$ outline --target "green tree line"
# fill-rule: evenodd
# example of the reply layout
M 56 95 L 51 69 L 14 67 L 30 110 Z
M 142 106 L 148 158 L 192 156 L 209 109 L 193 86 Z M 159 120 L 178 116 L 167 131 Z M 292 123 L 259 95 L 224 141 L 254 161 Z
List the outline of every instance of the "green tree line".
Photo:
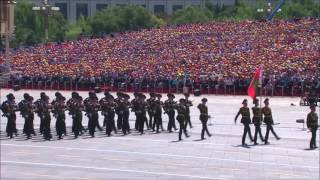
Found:
M 267 10 L 266 0 L 258 0 L 256 4 L 252 5 L 245 4 L 243 0 L 236 0 L 235 6 L 228 6 L 212 5 L 207 0 L 204 7 L 192 6 L 179 10 L 175 11 L 171 17 L 162 18 L 151 13 L 146 9 L 140 6 L 129 6 L 108 8 L 97 12 L 92 17 L 86 18 L 82 16 L 74 23 L 68 23 L 59 12 L 53 13 L 49 18 L 49 41 L 53 41 L 57 42 L 67 40 L 75 39 L 82 35 L 99 36 L 114 32 L 133 31 L 145 28 L 152 28 L 167 25 L 172 25 L 192 23 L 203 23 L 211 21 L 236 21 L 245 19 L 254 20 L 266 18 L 266 11 L 262 13 L 257 12 L 258 7 Z M 45 20 L 41 12 L 32 11 L 32 4 L 26 0 L 22 0 L 17 3 L 15 10 L 15 22 L 16 26 L 15 33 L 15 37 L 12 41 L 13 46 L 19 46 L 23 45 L 27 46 L 45 42 L 45 35 L 44 31 L 45 25 Z M 314 0 L 289 0 L 281 8 L 281 12 L 277 13 L 275 18 L 288 19 L 292 18 L 313 17 L 320 17 L 320 3 L 315 3 Z

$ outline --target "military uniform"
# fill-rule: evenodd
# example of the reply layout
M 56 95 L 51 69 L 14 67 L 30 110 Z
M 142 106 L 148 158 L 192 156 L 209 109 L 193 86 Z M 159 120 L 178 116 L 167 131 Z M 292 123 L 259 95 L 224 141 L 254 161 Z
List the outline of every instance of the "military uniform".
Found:
M 130 133 L 129 116 L 129 112 L 130 114 L 129 108 L 131 107 L 131 103 L 129 102 L 130 96 L 126 94 L 123 94 L 123 98 L 119 103 L 119 108 L 121 113 L 123 117 L 122 118 L 122 124 L 121 122 L 122 126 L 121 128 L 122 130 L 124 135 L 128 134 Z
M 138 100 L 135 105 L 136 106 L 135 108 L 135 112 L 137 115 L 138 130 L 142 135 L 144 132 L 144 124 L 149 125 L 145 122 L 147 122 L 146 111 L 147 107 L 147 103 L 145 101 L 146 97 L 144 96 L 146 95 L 140 94 Z
M 175 106 L 175 110 L 176 109 L 178 113 L 177 117 L 176 117 L 178 122 L 179 122 L 180 127 L 179 128 L 179 141 L 181 141 L 182 140 L 181 135 L 182 137 L 182 133 L 183 131 L 186 137 L 189 137 L 188 133 L 187 135 L 186 124 L 186 115 L 187 109 L 186 111 L 185 99 L 179 99 L 180 103 Z
M 123 93 L 119 92 L 117 92 L 117 99 L 116 97 L 115 101 L 117 105 L 116 110 L 115 108 L 115 112 L 117 115 L 117 129 L 121 129 L 122 128 L 123 116 L 123 111 L 121 109 L 119 105 L 123 102 Z
M 163 104 L 160 99 L 161 97 L 161 95 L 159 94 L 157 95 L 158 99 L 158 100 L 155 101 L 154 108 L 154 120 L 153 129 L 154 131 L 156 127 L 156 132 L 159 133 L 159 130 L 160 126 L 163 132 L 162 117 L 162 108 Z
M 69 110 L 69 116 L 70 114 L 73 120 L 72 127 L 72 131 L 74 134 L 76 139 L 79 136 L 81 132 L 82 135 L 82 130 L 84 129 L 82 125 L 82 116 L 83 118 L 82 112 L 83 106 L 82 102 L 82 98 L 80 97 L 78 93 L 74 92 L 72 94 L 72 98 L 67 101 L 67 106 Z
M 185 115 L 186 121 L 186 129 L 188 124 L 189 124 L 190 128 L 193 128 L 191 121 L 190 112 L 190 107 L 193 106 L 192 101 L 188 100 L 189 94 L 185 94 L 185 99 L 186 113 L 186 117 Z
M 44 139 L 49 140 L 52 138 L 51 132 L 51 128 L 50 126 L 51 122 L 51 118 L 50 111 L 52 109 L 52 105 L 49 102 L 49 98 L 50 97 L 46 96 L 42 98 L 44 99 L 40 102 L 40 107 L 37 107 L 41 109 L 40 112 L 40 118 L 43 124 L 43 133 Z
M 271 131 L 273 135 L 274 135 L 277 140 L 279 140 L 280 139 L 276 133 L 273 128 L 274 121 L 273 120 L 271 109 L 268 105 L 269 105 L 269 99 L 267 99 L 263 102 L 267 105 L 266 106 L 262 108 L 262 114 L 264 115 L 264 119 L 263 120 L 267 127 L 266 130 L 265 140 L 265 144 L 269 144 L 268 140 L 269 136 L 269 132 Z
M 316 140 L 317 132 L 316 134 L 318 127 L 318 116 L 316 112 L 315 111 L 315 105 L 311 105 L 312 112 L 308 113 L 307 118 L 307 126 L 310 130 L 312 134 L 312 137 L 310 141 L 310 149 L 314 149 L 317 148 L 316 144 Z
M 147 99 L 148 108 L 147 112 L 148 110 L 149 122 L 149 128 L 153 128 L 154 124 L 154 115 L 155 111 L 154 113 L 155 99 L 155 95 L 154 93 L 150 93 L 150 97 L 151 98 Z
M 34 128 L 34 115 L 33 110 L 34 112 L 33 98 L 29 94 L 25 93 L 24 96 L 24 100 L 21 101 L 18 105 L 21 115 L 25 120 L 24 128 L 23 129 L 23 133 L 27 135 L 27 139 L 29 139 L 31 138 L 31 134 L 36 135 Z
M 135 92 L 134 95 L 135 98 L 131 101 L 132 109 L 131 111 L 135 112 L 136 119 L 135 122 L 135 129 L 138 130 L 139 130 L 139 124 L 138 120 L 139 122 L 138 116 L 140 116 L 136 113 L 138 105 L 138 99 L 139 93 Z
M 5 117 L 7 117 L 7 122 L 6 131 L 8 137 L 13 138 L 13 135 L 14 133 L 17 134 L 16 123 L 16 115 L 15 111 L 17 110 L 17 106 L 15 102 L 15 98 L 13 94 L 11 94 L 11 93 L 7 95 L 7 101 L 3 102 L 1 109 L 4 114 L 2 115 Z
M 205 131 L 209 137 L 211 136 L 210 132 L 208 130 L 207 126 L 207 122 L 209 118 L 208 112 L 208 108 L 205 103 L 206 101 L 207 103 L 207 99 L 205 98 L 203 98 L 202 101 L 203 103 L 200 104 L 196 107 L 199 109 L 200 113 L 200 120 L 202 124 L 201 139 L 205 139 L 204 138 Z
M 167 95 L 169 99 L 164 102 L 164 104 L 163 108 L 165 112 L 168 116 L 169 119 L 168 124 L 167 130 L 170 132 L 172 132 L 172 128 L 175 128 L 173 129 L 177 130 L 175 123 L 175 109 L 174 107 L 178 104 L 173 100 L 174 96 L 173 94 L 169 94 Z
M 101 115 L 104 116 L 103 127 L 106 127 L 107 119 L 107 110 L 106 112 L 107 107 L 107 103 L 108 101 L 107 96 L 111 95 L 108 93 L 110 92 L 106 92 L 104 93 L 105 97 L 99 100 L 100 107 L 101 111 Z
M 237 119 L 240 114 L 241 114 L 242 118 L 241 117 L 241 122 L 244 126 L 244 130 L 242 138 L 242 145 L 244 146 L 248 145 L 245 142 L 246 137 L 247 133 L 249 134 L 249 138 L 250 138 L 252 142 L 253 140 L 249 124 L 251 123 L 250 114 L 250 110 L 247 106 L 247 100 L 245 99 L 242 104 L 244 105 L 244 106 L 240 108 L 238 113 L 237 114 L 235 118 L 235 123 Z
M 114 116 L 115 118 L 115 108 L 117 105 L 114 101 L 113 95 L 109 94 L 104 98 L 99 101 L 101 107 L 102 113 L 105 117 L 106 127 L 106 134 L 109 136 L 111 136 L 111 134 L 112 131 L 113 129 L 116 134 L 117 132 L 115 125 Z
M 43 92 L 41 92 L 40 95 L 40 99 L 39 99 L 34 103 L 35 105 L 36 111 L 35 111 L 40 119 L 40 126 L 39 128 L 40 134 L 43 134 L 44 124 L 43 119 L 44 119 L 42 115 L 43 114 L 42 111 L 42 105 L 44 102 L 43 103 L 45 96 L 46 98 L 46 94 Z
M 255 129 L 254 139 L 254 143 L 255 145 L 259 144 L 257 142 L 258 134 L 259 134 L 261 141 L 265 142 L 264 141 L 264 139 L 261 131 L 262 115 L 262 109 L 258 107 L 258 103 L 259 104 L 257 100 L 254 100 L 254 104 L 255 102 L 256 106 L 252 107 L 253 116 L 252 121 L 253 125 L 254 123 Z
M 88 123 L 89 135 L 90 133 L 91 137 L 94 137 L 94 135 L 96 127 L 101 131 L 102 129 L 99 125 L 98 119 L 99 121 L 99 116 L 98 112 L 100 109 L 100 103 L 99 105 L 98 99 L 95 93 L 91 92 L 89 92 L 89 97 L 84 100 L 85 111 L 87 116 L 89 120 L 88 119 Z
M 56 123 L 55 125 L 56 129 L 56 133 L 57 133 L 59 139 L 63 139 L 62 138 L 63 133 L 66 137 L 67 133 L 66 131 L 65 114 L 66 106 L 65 101 L 65 97 L 63 97 L 60 93 L 56 93 L 56 99 L 51 103 L 53 107 L 53 114 L 56 119 Z

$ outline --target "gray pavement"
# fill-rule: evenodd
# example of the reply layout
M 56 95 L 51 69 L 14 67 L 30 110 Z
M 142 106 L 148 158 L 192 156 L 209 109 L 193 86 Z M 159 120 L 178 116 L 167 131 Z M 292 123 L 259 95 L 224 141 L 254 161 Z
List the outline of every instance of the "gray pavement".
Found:
M 148 131 L 142 136 L 135 132 L 127 136 L 120 134 L 108 137 L 102 132 L 97 132 L 96 138 L 90 138 L 87 134 L 75 140 L 71 133 L 62 140 L 57 140 L 56 135 L 52 141 L 43 141 L 40 135 L 34 137 L 30 140 L 25 140 L 25 136 L 20 134 L 13 139 L 8 139 L 5 135 L 6 118 L 1 117 L 1 179 L 84 179 L 135 179 L 139 180 L 146 179 L 272 179 L 319 179 L 319 149 L 313 150 L 308 150 L 311 133 L 302 129 L 302 124 L 296 124 L 295 120 L 305 118 L 309 111 L 308 107 L 290 106 L 291 102 L 298 105 L 299 98 L 271 98 L 270 101 L 276 123 L 281 124 L 274 126 L 275 130 L 282 139 L 278 141 L 271 135 L 270 145 L 259 145 L 246 148 L 240 146 L 243 128 L 240 123 L 234 124 L 233 119 L 241 104 L 243 98 L 249 98 L 242 96 L 207 96 L 209 111 L 212 116 L 212 125 L 209 129 L 213 136 L 200 142 L 201 123 L 198 119 L 199 113 L 196 107 L 202 97 L 189 97 L 195 104 L 191 109 L 192 121 L 195 127 L 188 130 L 191 137 L 177 143 L 178 132 L 171 133 L 163 132 L 158 134 Z M 18 115 L 17 126 L 21 133 L 23 119 Z M 24 91 L 14 92 L 17 102 L 21 99 Z M 10 90 L 1 90 L 1 102 L 5 100 L 5 96 Z M 39 91 L 27 91 L 35 97 L 39 97 Z M 134 116 L 130 115 L 130 127 L 134 127 Z M 67 119 L 68 132 L 70 132 L 71 118 Z M 163 116 L 165 130 L 167 125 L 167 117 Z M 39 125 L 38 117 L 34 120 L 37 129 Z M 70 97 L 71 92 L 65 92 L 65 97 Z M 54 125 L 55 119 L 51 123 L 54 136 Z M 47 91 L 52 98 L 54 92 Z M 86 117 L 82 124 L 87 125 Z M 319 135 L 316 143 L 319 147 Z M 80 93 L 87 97 L 87 92 Z M 264 134 L 266 127 L 261 127 Z M 100 125 L 104 119 L 100 117 Z M 248 137 L 247 143 L 251 144 Z M 254 131 L 253 125 L 250 131 Z M 104 96 L 99 93 L 99 97 Z M 181 97 L 177 94 L 176 98 Z

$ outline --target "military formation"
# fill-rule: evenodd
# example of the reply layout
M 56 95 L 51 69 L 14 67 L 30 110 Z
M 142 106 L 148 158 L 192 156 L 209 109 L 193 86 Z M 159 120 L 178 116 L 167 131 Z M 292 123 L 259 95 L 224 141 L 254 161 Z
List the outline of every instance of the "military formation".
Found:
M 253 116 L 252 121 L 251 120 L 250 110 L 248 106 L 248 100 L 244 99 L 242 103 L 244 105 L 239 110 L 235 118 L 235 124 L 239 115 L 242 115 L 241 122 L 244 126 L 244 130 L 242 138 L 242 145 L 244 146 L 248 146 L 245 142 L 247 134 L 248 134 L 251 141 L 254 142 L 254 146 L 260 144 L 257 142 L 258 136 L 259 134 L 261 141 L 265 144 L 270 144 L 269 141 L 269 136 L 270 130 L 277 140 L 280 140 L 280 138 L 276 133 L 273 128 L 274 123 L 272 115 L 271 109 L 269 106 L 269 100 L 267 97 L 264 101 L 264 107 L 262 108 L 259 107 L 259 102 L 258 98 L 253 100 L 254 107 L 252 107 Z M 264 138 L 261 131 L 261 126 L 262 122 L 266 124 L 266 133 Z M 251 123 L 255 125 L 255 130 L 254 137 L 252 136 L 250 126 Z
M 20 112 L 25 121 L 23 128 L 23 133 L 29 139 L 36 134 L 34 127 L 35 114 L 40 118 L 40 125 L 39 132 L 46 141 L 52 139 L 51 126 L 51 113 L 55 119 L 55 126 L 58 139 L 61 139 L 67 135 L 66 124 L 66 111 L 72 117 L 72 132 L 75 138 L 77 138 L 87 132 L 91 137 L 95 137 L 96 130 L 102 131 L 105 126 L 105 135 L 110 136 L 113 134 L 121 133 L 124 135 L 130 134 L 132 129 L 129 123 L 129 119 L 130 111 L 135 114 L 135 121 L 134 128 L 139 134 L 144 134 L 146 129 L 158 133 L 165 131 L 161 115 L 166 114 L 168 117 L 167 131 L 170 133 L 179 129 L 178 138 L 181 142 L 183 133 L 188 139 L 189 135 L 187 129 L 188 125 L 192 128 L 190 113 L 190 107 L 194 105 L 189 99 L 189 94 L 184 94 L 185 97 L 176 101 L 174 94 L 169 93 L 166 100 L 162 102 L 162 94 L 150 93 L 150 98 L 147 99 L 143 93 L 135 92 L 134 99 L 130 101 L 130 95 L 118 91 L 115 97 L 108 92 L 104 92 L 104 97 L 99 100 L 95 92 L 89 92 L 89 97 L 84 99 L 76 92 L 72 92 L 70 100 L 68 100 L 59 92 L 55 92 L 55 98 L 50 102 L 49 96 L 42 92 L 39 99 L 34 102 L 34 98 L 27 93 L 23 94 L 23 100 L 16 104 L 14 95 L 11 93 L 7 95 L 7 100 L 2 103 L 1 108 L 3 115 L 7 120 L 6 132 L 8 137 L 12 138 L 19 133 L 16 127 L 16 112 Z M 269 144 L 269 133 L 271 132 L 277 140 L 280 140 L 273 127 L 274 123 L 271 109 L 269 105 L 269 99 L 264 99 L 264 107 L 259 107 L 259 99 L 253 99 L 252 115 L 253 114 L 252 120 L 247 98 L 242 101 L 243 107 L 240 108 L 235 118 L 235 123 L 241 114 L 241 122 L 244 126 L 244 130 L 242 138 L 242 146 L 248 146 L 245 141 L 247 134 L 254 145 L 258 145 L 258 135 L 264 144 Z M 307 126 L 312 134 L 310 145 L 310 149 L 316 149 L 316 134 L 318 127 L 318 117 L 315 104 L 310 105 L 311 111 L 307 117 Z M 201 140 L 205 139 L 205 134 L 211 138 L 207 125 L 210 115 L 208 114 L 207 99 L 203 98 L 197 107 L 200 113 L 199 119 L 202 125 L 201 136 Z M 86 129 L 83 125 L 83 111 L 89 122 Z M 265 136 L 262 135 L 261 126 L 264 122 L 266 126 L 266 131 Z M 253 124 L 255 128 L 254 137 L 251 133 L 250 124 Z M 103 117 L 103 125 L 99 125 L 99 117 L 100 113 Z M 179 126 L 176 125 L 176 119 L 179 124 Z
M 162 119 L 162 114 L 167 114 L 169 119 L 167 127 L 167 131 L 170 133 L 178 130 L 175 121 L 177 120 L 179 124 L 179 140 L 182 140 L 182 133 L 189 137 L 187 130 L 188 125 L 192 128 L 189 108 L 194 105 L 188 98 L 190 94 L 185 94 L 185 98 L 182 98 L 177 102 L 173 93 L 167 94 L 167 100 L 161 101 L 162 94 L 150 93 L 150 98 L 147 99 L 143 93 L 134 92 L 134 99 L 130 101 L 130 95 L 118 91 L 115 97 L 108 92 L 104 92 L 104 97 L 99 100 L 95 92 L 89 92 L 88 98 L 84 99 L 76 92 L 72 92 L 70 100 L 68 100 L 59 92 L 55 92 L 55 98 L 50 102 L 49 96 L 42 92 L 39 99 L 35 101 L 33 97 L 26 93 L 23 95 L 24 99 L 20 102 L 16 104 L 14 94 L 7 94 L 7 100 L 0 106 L 4 117 L 7 117 L 8 122 L 6 128 L 7 136 L 13 138 L 18 132 L 16 125 L 16 114 L 18 110 L 25 121 L 23 132 L 28 139 L 36 135 L 34 124 L 35 115 L 39 116 L 40 122 L 39 132 L 46 141 L 52 139 L 51 126 L 51 117 L 55 117 L 55 126 L 58 139 L 61 139 L 67 135 L 66 126 L 66 111 L 72 117 L 72 132 L 75 138 L 77 138 L 87 132 L 91 137 L 95 137 L 95 131 L 103 131 L 104 127 L 107 136 L 114 134 L 121 133 L 124 135 L 130 134 L 132 130 L 129 123 L 129 119 L 130 111 L 135 114 L 135 125 L 134 129 L 141 135 L 145 133 L 145 129 L 158 133 L 165 131 Z M 201 138 L 204 139 L 204 132 L 211 136 L 208 130 L 207 125 L 208 118 L 210 118 L 206 104 L 207 99 L 204 98 L 198 107 L 201 114 L 199 118 L 202 123 L 203 127 Z M 83 111 L 88 120 L 87 128 L 84 127 L 82 122 L 83 118 Z M 99 123 L 99 117 L 100 113 L 103 117 L 103 122 L 102 127 Z
M 250 110 L 248 106 L 248 100 L 244 99 L 242 103 L 244 105 L 239 110 L 235 118 L 235 124 L 240 114 L 242 117 L 240 122 L 244 125 L 244 129 L 242 139 L 242 146 L 249 146 L 245 142 L 248 133 L 250 140 L 256 145 L 260 144 L 257 142 L 259 134 L 261 141 L 265 144 L 269 144 L 269 133 L 271 132 L 278 141 L 280 138 L 275 131 L 273 127 L 274 122 L 271 109 L 269 105 L 269 100 L 267 97 L 264 101 L 264 107 L 259 107 L 259 100 L 254 98 L 253 102 L 254 106 L 252 109 L 253 116 L 251 122 Z M 307 116 L 307 126 L 311 133 L 312 133 L 312 137 L 310 141 L 310 149 L 317 149 L 316 142 L 316 133 L 319 126 L 318 123 L 318 116 L 316 112 L 316 103 L 311 103 L 310 106 L 311 112 Z M 265 136 L 262 135 L 261 128 L 263 122 L 266 126 L 266 132 Z M 254 138 L 251 133 L 250 124 L 254 124 L 255 128 Z

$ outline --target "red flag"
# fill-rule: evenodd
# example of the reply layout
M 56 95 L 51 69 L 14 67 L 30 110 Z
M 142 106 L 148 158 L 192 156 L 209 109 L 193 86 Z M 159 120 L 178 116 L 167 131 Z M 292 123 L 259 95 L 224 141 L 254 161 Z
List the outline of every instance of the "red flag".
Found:
M 248 95 L 254 99 L 256 98 L 257 94 L 257 93 L 259 82 L 261 83 L 262 77 L 262 70 L 263 69 L 259 68 L 257 69 L 256 69 L 253 79 L 252 79 L 247 91 Z

